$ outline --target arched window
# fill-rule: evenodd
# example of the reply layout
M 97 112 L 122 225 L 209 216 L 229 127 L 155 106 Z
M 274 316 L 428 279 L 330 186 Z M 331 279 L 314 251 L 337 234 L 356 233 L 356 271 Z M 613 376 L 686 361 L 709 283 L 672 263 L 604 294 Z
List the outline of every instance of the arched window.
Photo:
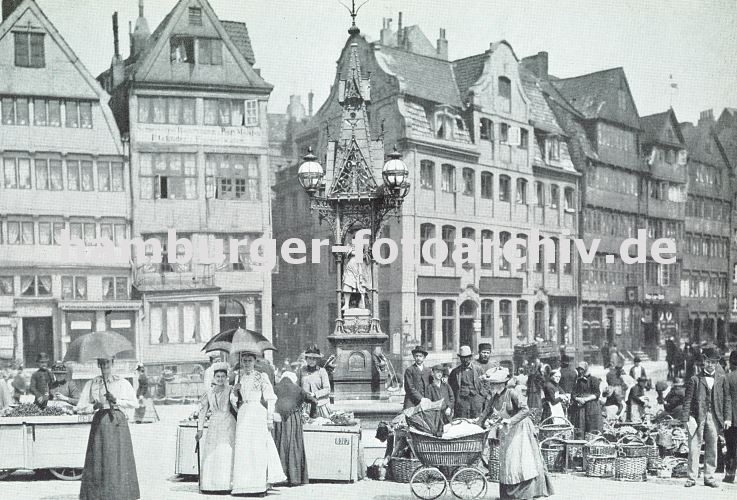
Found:
M 511 336 L 512 319 L 512 315 L 511 300 L 500 300 L 500 310 L 501 328 L 500 337 L 507 338 Z
M 246 313 L 244 305 L 239 301 L 233 298 L 221 298 L 219 305 L 220 331 L 228 330 L 240 327 L 245 329 L 246 325 Z
M 527 204 L 527 180 L 523 178 L 517 178 L 517 183 L 516 204 Z
M 420 185 L 422 189 L 434 190 L 434 163 L 429 160 L 422 160 L 420 164 L 421 168 Z
M 489 299 L 481 300 L 481 338 L 492 338 L 494 331 L 494 301 Z
M 485 199 L 493 199 L 493 174 L 489 172 L 481 172 L 481 197 Z
M 493 126 L 491 121 L 487 118 L 481 118 L 480 123 L 480 127 L 479 131 L 481 140 L 493 140 L 493 132 L 492 128 Z
M 516 236 L 519 240 L 520 239 L 524 240 L 524 244 L 517 246 L 517 256 L 524 260 L 518 267 L 521 271 L 526 272 L 527 268 L 527 257 L 528 253 L 527 250 L 529 242 L 528 241 L 528 235 L 524 234 L 525 233 L 521 233 Z
M 517 337 L 520 339 L 526 339 L 528 336 L 528 302 L 524 300 L 517 300 Z
M 454 243 L 456 232 L 455 227 L 451 226 L 442 226 L 442 238 L 448 250 L 447 256 L 443 263 L 443 266 L 448 267 L 454 267 L 455 265 L 452 256 L 454 249 Z
M 569 246 L 568 250 L 569 254 L 569 262 L 563 264 L 563 274 L 572 274 L 573 270 L 573 264 L 575 260 L 576 256 L 576 252 L 573 244 L 570 240 L 567 246 Z
M 420 227 L 420 242 L 421 244 L 420 249 L 421 251 L 427 241 L 435 238 L 435 226 L 430 223 L 423 223 Z M 427 261 L 421 252 L 420 262 L 426 265 Z
M 550 189 L 550 207 L 553 208 L 558 208 L 559 202 L 559 189 L 557 185 L 555 184 L 551 184 Z
M 511 234 L 505 231 L 500 233 L 500 238 L 499 249 L 501 257 L 500 262 L 500 270 L 510 270 L 510 263 L 504 256 L 504 247 L 507 242 L 511 239 Z
M 435 128 L 436 138 L 441 139 L 445 139 L 449 140 L 453 139 L 454 135 L 454 131 L 453 129 L 455 120 L 453 116 L 445 113 L 437 113 L 435 116 Z
M 547 258 L 548 262 L 548 271 L 554 274 L 558 272 L 559 250 L 559 243 L 557 238 L 551 238 L 553 245 L 553 254 Z
M 474 196 L 475 178 L 475 171 L 471 168 L 463 168 L 462 174 L 463 178 L 463 194 L 465 195 Z
M 451 193 L 455 192 L 455 166 L 448 164 L 443 164 L 441 168 L 442 177 L 441 178 L 441 189 L 443 192 L 447 192 Z
M 431 299 L 425 299 L 420 301 L 420 319 L 421 337 L 420 341 L 422 346 L 423 346 L 428 350 L 433 350 L 434 341 L 434 309 L 435 301 Z
M 535 303 L 534 310 L 534 318 L 535 338 L 546 338 L 545 318 L 544 314 L 545 308 L 545 304 L 542 300 Z
M 493 266 L 493 247 L 488 244 L 490 243 L 493 245 L 493 231 L 489 230 L 481 230 L 481 246 L 480 250 L 481 262 L 481 267 L 487 269 L 491 269 Z M 737 283 L 737 277 L 735 281 Z
M 499 175 L 499 200 L 503 202 L 511 202 L 511 180 L 509 176 L 505 175 Z
M 545 207 L 545 190 L 543 182 L 536 181 L 535 183 L 536 203 L 538 207 Z
M 456 300 L 444 300 L 442 303 L 442 332 L 443 350 L 450 350 L 454 349 L 455 326 L 456 306 Z
M 575 208 L 574 189 L 571 187 L 566 187 L 564 191 L 564 210 L 574 212 Z
M 500 103 L 500 109 L 505 112 L 510 113 L 511 111 L 511 81 L 506 77 L 503 76 L 498 78 L 498 92 Z

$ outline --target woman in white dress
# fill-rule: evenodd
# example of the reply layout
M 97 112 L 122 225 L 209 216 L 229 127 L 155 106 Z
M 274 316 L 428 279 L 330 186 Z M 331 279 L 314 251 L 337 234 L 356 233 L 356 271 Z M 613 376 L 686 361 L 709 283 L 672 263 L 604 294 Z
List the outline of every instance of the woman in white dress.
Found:
M 240 352 L 240 363 L 241 367 L 230 397 L 231 404 L 238 409 L 232 477 L 232 494 L 265 494 L 271 485 L 288 480 L 283 471 L 281 461 L 271 433 L 277 397 L 267 375 L 255 370 L 257 355 L 251 351 Z M 267 402 L 267 409 L 261 403 L 262 398 Z
M 235 439 L 236 420 L 230 411 L 230 388 L 227 383 L 229 365 L 225 362 L 218 362 L 213 364 L 213 384 L 201 399 L 198 420 L 198 429 L 196 438 L 200 445 L 200 492 L 222 492 L 231 490 L 234 443 Z M 208 410 L 211 411 L 206 438 L 201 441 L 203 434 L 205 421 Z

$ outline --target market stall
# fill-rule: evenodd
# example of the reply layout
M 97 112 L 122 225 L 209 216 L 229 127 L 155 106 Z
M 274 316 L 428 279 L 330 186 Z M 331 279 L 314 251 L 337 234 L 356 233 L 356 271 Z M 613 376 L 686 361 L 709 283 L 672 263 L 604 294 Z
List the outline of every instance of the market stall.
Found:
M 81 479 L 92 415 L 72 415 L 47 409 L 47 411 L 29 411 L 27 416 L 0 416 L 0 441 L 3 451 L 0 455 L 0 479 L 19 469 L 29 470 L 48 469 L 56 477 L 63 480 L 76 480 Z M 22 409 L 11 414 L 24 413 Z

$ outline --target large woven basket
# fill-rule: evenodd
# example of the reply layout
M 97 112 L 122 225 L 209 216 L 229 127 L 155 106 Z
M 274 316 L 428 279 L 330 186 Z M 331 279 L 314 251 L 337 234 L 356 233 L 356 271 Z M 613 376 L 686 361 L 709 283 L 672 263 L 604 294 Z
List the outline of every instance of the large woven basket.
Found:
M 663 460 L 660 455 L 660 451 L 655 439 L 651 436 L 645 441 L 648 461 L 647 467 L 649 471 L 656 471 L 660 469 L 662 464 L 663 464 Z
M 489 476 L 489 480 L 493 482 L 499 482 L 500 468 L 500 440 L 493 438 L 488 440 L 489 446 L 489 460 L 488 464 Z
M 586 468 L 586 475 L 593 477 L 611 477 L 615 475 L 615 461 L 617 457 L 617 452 L 616 445 L 608 441 L 601 435 L 596 436 L 583 446 Z
M 648 447 L 639 437 L 632 435 L 624 435 L 617 443 L 617 448 L 619 452 L 619 456 L 623 457 L 632 458 L 643 457 L 648 458 Z
M 487 440 L 489 431 L 487 430 L 471 435 L 452 439 L 444 439 L 410 429 L 409 434 L 409 440 L 411 448 L 415 455 L 424 465 L 437 467 L 441 466 L 452 467 L 463 466 L 472 464 L 482 456 L 485 442 Z
M 557 437 L 550 437 L 540 442 L 540 449 L 544 463 L 548 472 L 560 472 L 565 471 L 566 449 L 566 445 L 564 439 Z
M 557 437 L 562 439 L 571 440 L 574 438 L 574 427 L 569 420 L 565 418 L 552 416 L 547 418 L 540 423 L 538 438 L 540 442 L 552 437 Z M 555 423 L 557 418 L 558 422 L 562 421 L 565 423 Z
M 641 457 L 617 457 L 615 460 L 615 479 L 622 481 L 630 481 L 639 482 L 647 480 L 647 459 L 646 455 Z
M 420 460 L 413 458 L 408 458 L 392 457 L 389 462 L 389 470 L 388 479 L 389 479 L 395 482 L 404 483 L 409 483 L 412 476 L 415 471 L 422 466 Z

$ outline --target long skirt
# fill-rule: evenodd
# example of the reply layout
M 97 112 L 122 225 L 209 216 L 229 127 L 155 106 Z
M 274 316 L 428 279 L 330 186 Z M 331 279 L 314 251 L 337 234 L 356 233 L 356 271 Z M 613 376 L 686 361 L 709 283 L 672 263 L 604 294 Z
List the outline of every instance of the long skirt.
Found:
M 274 427 L 275 441 L 283 469 L 286 474 L 288 483 L 292 485 L 308 484 L 309 482 L 304 443 L 301 411 L 299 409 L 287 415 L 282 415 L 282 422 L 276 422 Z
M 140 498 L 140 494 L 131 438 L 125 414 L 118 409 L 97 411 L 92 420 L 80 490 L 80 500 L 135 500 Z
M 208 428 L 205 434 L 205 439 L 201 441 L 200 452 L 200 490 L 204 492 L 225 491 L 231 491 L 236 423 L 235 419 L 228 410 L 213 412 L 209 420 Z
M 530 418 L 524 418 L 523 420 L 505 431 L 501 429 L 499 434 L 501 442 L 500 451 L 500 495 L 502 500 L 511 499 L 524 500 L 553 495 L 552 484 L 548 475 L 545 470 L 541 453 L 534 434 L 534 427 Z
M 272 484 L 284 482 L 287 478 L 283 471 L 280 458 L 272 436 L 267 426 L 267 411 L 258 400 L 243 403 L 238 412 L 233 465 L 233 475 L 232 494 L 248 494 L 265 493 Z

